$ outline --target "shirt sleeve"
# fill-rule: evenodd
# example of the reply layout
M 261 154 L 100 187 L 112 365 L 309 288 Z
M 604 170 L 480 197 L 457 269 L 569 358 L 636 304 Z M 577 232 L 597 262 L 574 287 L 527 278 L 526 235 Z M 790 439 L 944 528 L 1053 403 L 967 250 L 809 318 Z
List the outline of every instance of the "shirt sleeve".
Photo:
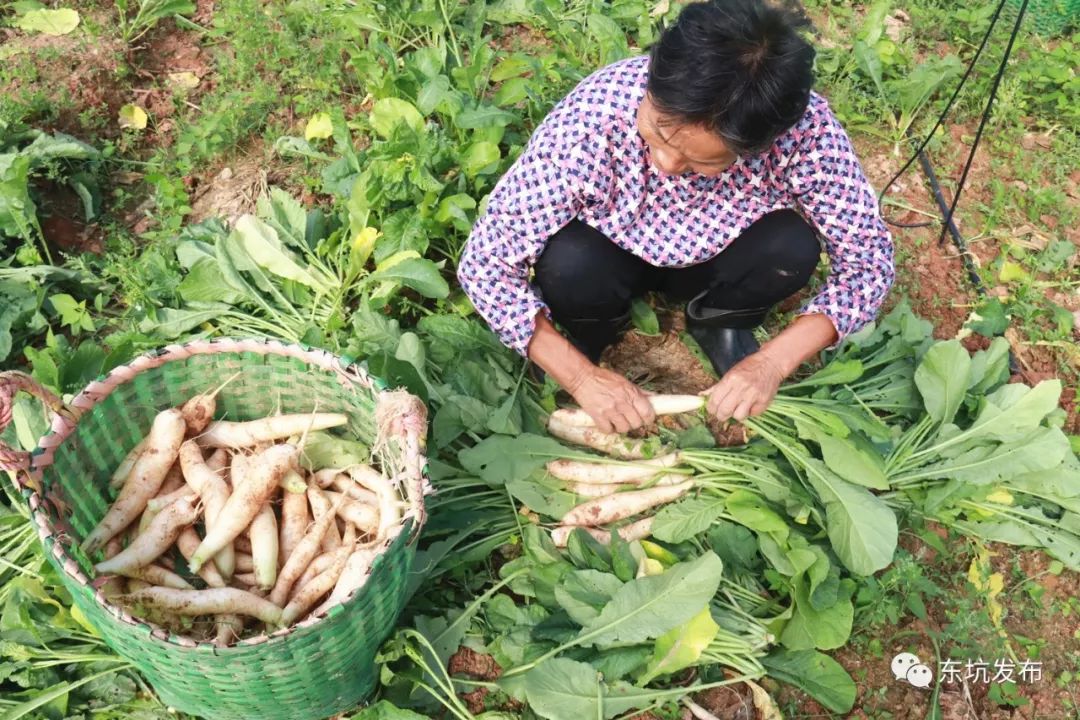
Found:
M 526 149 L 497 184 L 489 199 L 486 211 L 473 227 L 459 263 L 457 274 L 460 283 L 476 309 L 504 344 L 525 356 L 535 329 L 536 313 L 548 310 L 530 280 L 531 269 L 544 248 L 549 237 L 578 215 L 582 208 L 607 194 L 611 176 L 609 153 L 602 133 L 581 133 L 568 128 L 561 116 L 549 116 L 534 133 Z
M 895 276 L 892 238 L 881 216 L 876 196 L 864 174 L 847 135 L 830 111 L 823 109 L 818 120 L 809 128 L 798 158 L 789 174 L 789 180 L 797 205 L 823 238 L 830 265 L 829 275 L 817 295 L 800 309 L 800 314 L 821 313 L 831 320 L 838 334 L 838 343 L 874 319 L 892 284 Z

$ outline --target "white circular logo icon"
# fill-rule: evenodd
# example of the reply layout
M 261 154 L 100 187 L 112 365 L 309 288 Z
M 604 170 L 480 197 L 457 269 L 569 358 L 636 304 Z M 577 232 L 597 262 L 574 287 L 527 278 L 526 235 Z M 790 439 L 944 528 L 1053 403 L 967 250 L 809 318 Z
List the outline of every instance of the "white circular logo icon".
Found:
M 920 659 L 914 654 L 905 652 L 897 655 L 891 660 L 891 669 L 896 680 L 906 680 L 908 671 L 914 666 L 921 663 Z
M 929 688 L 933 681 L 933 673 L 929 667 L 920 663 L 909 668 L 905 679 L 913 686 L 917 688 Z
M 896 680 L 904 681 L 917 688 L 929 688 L 933 682 L 933 671 L 915 655 L 911 653 L 904 652 L 896 655 L 891 662 L 891 669 Z

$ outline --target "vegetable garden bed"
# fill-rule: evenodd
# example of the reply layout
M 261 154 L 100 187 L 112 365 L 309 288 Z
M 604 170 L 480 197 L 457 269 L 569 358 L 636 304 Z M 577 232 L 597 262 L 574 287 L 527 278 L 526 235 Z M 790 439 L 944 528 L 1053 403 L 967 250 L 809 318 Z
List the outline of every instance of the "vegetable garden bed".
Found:
M 854 713 L 856 717 L 1067 718 L 1080 706 L 1077 547 L 1076 277 L 1080 197 L 1075 162 L 1075 37 L 1024 39 L 994 120 L 999 131 L 976 160 L 959 220 L 992 295 L 980 300 L 964 285 L 959 258 L 934 244 L 938 228 L 895 228 L 901 274 L 889 316 L 792 384 L 769 414 L 742 427 L 721 429 L 688 412 L 661 423 L 648 444 L 682 452 L 677 474 L 694 482 L 685 495 L 623 522 L 651 520 L 650 535 L 626 542 L 602 527 L 548 535 L 582 498 L 544 468 L 558 457 L 596 457 L 548 437 L 545 420 L 565 399 L 541 385 L 479 323 L 450 278 L 463 242 L 492 187 L 554 101 L 592 69 L 644 47 L 679 3 L 408 0 L 405 4 L 229 2 L 166 3 L 138 26 L 118 22 L 118 4 L 75 1 L 47 5 L 77 10 L 80 24 L 57 36 L 21 27 L 28 3 L 0 14 L 0 157 L 33 157 L 26 174 L 0 175 L 0 192 L 34 198 L 35 213 L 0 216 L 0 361 L 67 396 L 144 351 L 178 341 L 230 334 L 276 337 L 342 354 L 428 403 L 434 495 L 398 631 L 379 651 L 377 704 L 350 715 L 366 720 L 429 717 L 678 717 L 688 700 L 722 718 L 769 696 L 788 717 Z M 135 671 L 107 649 L 43 555 L 21 499 L 3 478 L 6 498 L 0 516 L 0 711 L 1 717 L 173 717 Z M 887 2 L 856 6 L 807 1 L 816 26 L 821 88 L 853 136 L 869 177 L 880 185 L 898 168 L 906 148 L 893 131 L 932 114 L 909 103 L 926 63 L 949 74 L 952 54 L 965 61 L 988 16 L 981 10 L 918 0 L 898 12 Z M 607 360 L 653 391 L 696 394 L 711 381 L 663 307 L 642 305 L 635 314 L 637 328 Z M 931 663 L 982 658 L 1043 663 L 1038 682 L 946 682 L 925 691 L 894 679 L 889 660 L 904 651 Z M 975 84 L 958 120 L 931 149 L 946 186 L 957 175 L 982 85 Z M 884 205 L 893 221 L 920 223 L 934 207 L 920 182 L 906 177 Z M 40 411 L 20 396 L 7 439 L 31 448 L 43 429 Z M 80 239 L 105 250 L 98 255 L 48 242 L 52 220 L 75 212 Z M 231 178 L 225 219 L 209 216 L 216 185 Z M 61 207 L 40 191 L 50 183 L 82 198 Z M 881 63 L 882 89 L 859 59 L 870 52 Z M 1002 335 L 1011 341 L 1019 371 L 1010 378 Z

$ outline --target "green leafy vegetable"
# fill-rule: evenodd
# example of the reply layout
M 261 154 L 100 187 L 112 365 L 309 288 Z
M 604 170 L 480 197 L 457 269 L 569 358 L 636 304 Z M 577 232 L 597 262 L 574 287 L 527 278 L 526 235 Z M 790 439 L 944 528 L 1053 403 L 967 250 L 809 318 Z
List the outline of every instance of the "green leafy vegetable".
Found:
M 659 676 L 673 673 L 688 667 L 696 662 L 718 633 L 719 627 L 713 619 L 709 609 L 705 608 L 687 623 L 668 632 L 657 638 L 653 656 L 643 675 L 638 679 L 641 684 L 647 684 Z
M 853 708 L 857 692 L 856 684 L 841 665 L 828 656 L 813 650 L 794 651 L 780 650 L 765 657 L 762 661 L 772 677 L 802 689 L 827 709 L 836 713 L 847 713 Z
M 653 639 L 686 622 L 698 614 L 716 592 L 722 571 L 722 564 L 715 554 L 707 552 L 696 559 L 679 564 L 659 575 L 642 577 L 624 585 L 594 620 L 583 627 L 579 640 L 602 647 L 616 643 L 630 643 Z

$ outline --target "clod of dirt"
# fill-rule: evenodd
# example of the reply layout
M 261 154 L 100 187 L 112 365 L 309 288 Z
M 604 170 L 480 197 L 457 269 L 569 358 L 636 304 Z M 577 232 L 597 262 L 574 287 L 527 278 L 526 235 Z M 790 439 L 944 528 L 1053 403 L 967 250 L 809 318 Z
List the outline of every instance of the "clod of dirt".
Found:
M 695 702 L 716 717 L 726 720 L 758 720 L 759 714 L 754 705 L 752 692 L 747 685 L 741 683 L 733 685 L 714 688 L 698 694 L 695 698 Z
M 448 665 L 448 672 L 452 675 L 465 675 L 483 681 L 494 681 L 500 677 L 502 671 L 492 656 L 478 653 L 467 647 L 460 647 L 456 653 L 450 658 Z
M 678 325 L 673 324 L 658 336 L 647 336 L 633 331 L 626 333 L 618 343 L 607 350 L 604 356 L 604 362 L 636 383 L 658 393 L 687 394 L 696 394 L 715 384 L 716 379 L 704 369 L 701 363 L 678 337 Z M 720 447 L 728 447 L 746 444 L 748 440 L 745 427 L 738 423 L 721 423 L 710 417 L 706 424 Z M 672 425 L 674 421 L 665 424 Z
M 640 384 L 647 384 L 650 390 L 660 393 L 680 393 L 695 394 L 713 385 L 716 381 L 702 366 L 700 362 L 680 340 L 675 331 L 669 331 L 657 336 L 648 336 L 631 331 L 605 353 L 604 360 L 613 368 Z
M 201 25 L 209 25 L 213 17 L 216 4 L 213 0 L 196 0 L 196 10 L 192 17 L 193 21 Z
M 192 211 L 190 217 L 191 222 L 198 222 L 213 217 L 221 217 L 231 223 L 243 215 L 254 211 L 257 198 L 268 189 L 267 174 L 262 159 L 257 157 L 242 158 L 221 170 L 212 178 L 197 185 L 193 191 Z
M 910 24 L 911 18 L 905 11 L 898 9 L 884 19 L 884 32 L 887 37 L 895 43 L 900 43 L 902 39 L 902 35 L 904 31 Z

